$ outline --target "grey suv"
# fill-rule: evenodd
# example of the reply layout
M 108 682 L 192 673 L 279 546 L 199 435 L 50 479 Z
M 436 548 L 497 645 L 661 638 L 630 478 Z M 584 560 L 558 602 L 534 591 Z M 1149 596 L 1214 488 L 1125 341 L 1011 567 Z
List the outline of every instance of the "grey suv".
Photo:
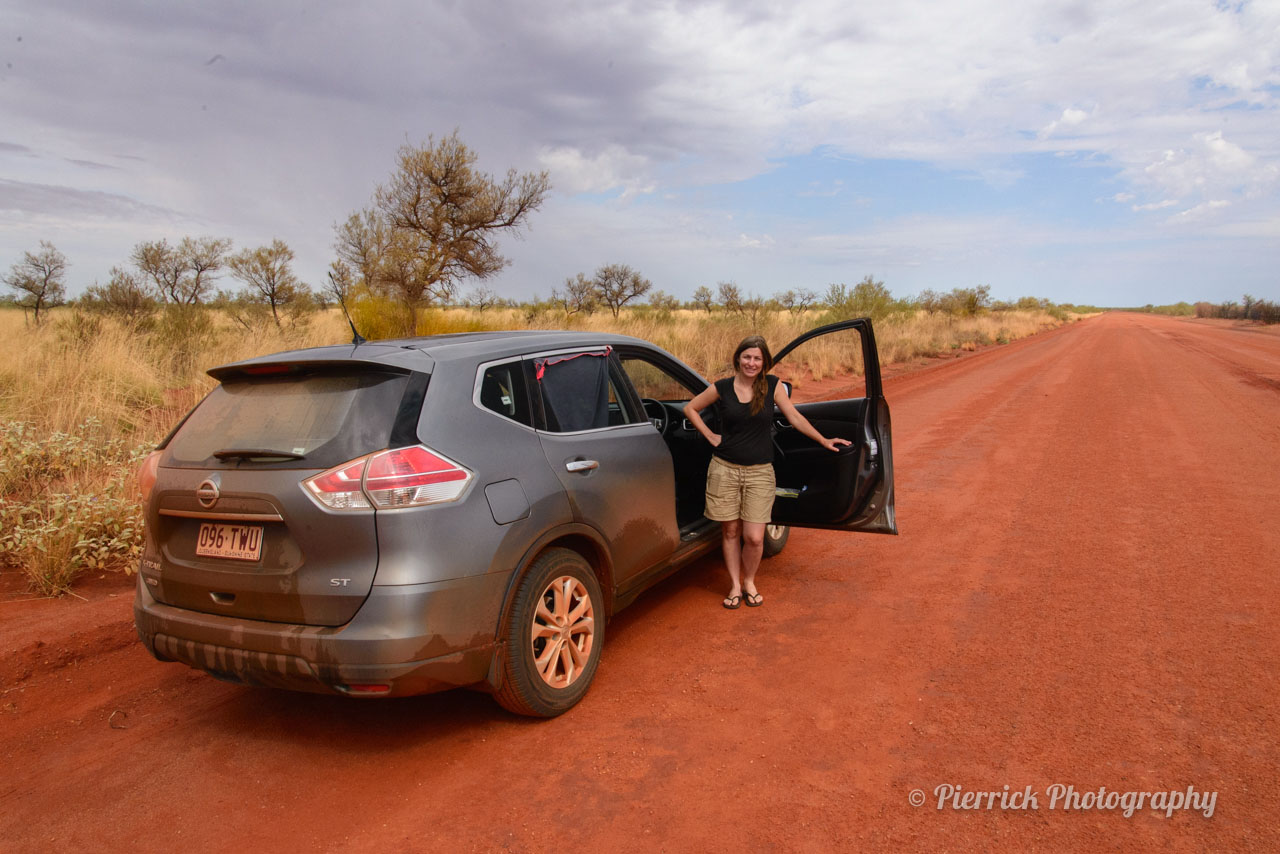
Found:
M 656 582 L 719 545 L 718 526 L 701 516 L 709 446 L 683 417 L 681 407 L 708 383 L 674 356 L 640 339 L 607 334 L 527 331 L 460 334 L 285 352 L 211 369 L 219 384 L 179 425 L 143 465 L 146 535 L 134 609 L 138 636 L 158 660 L 177 661 L 235 682 L 366 697 L 411 695 L 468 685 L 490 691 L 505 708 L 527 715 L 552 716 L 568 710 L 586 693 L 599 661 L 606 620 Z M 801 436 L 780 417 L 776 439 L 778 497 L 765 551 L 779 552 L 792 525 L 896 534 L 889 421 L 871 323 L 864 318 L 813 330 L 778 353 L 778 361 L 807 340 L 831 350 L 826 357 L 863 372 L 865 388 L 852 399 L 797 404 L 819 431 L 854 443 L 834 455 Z

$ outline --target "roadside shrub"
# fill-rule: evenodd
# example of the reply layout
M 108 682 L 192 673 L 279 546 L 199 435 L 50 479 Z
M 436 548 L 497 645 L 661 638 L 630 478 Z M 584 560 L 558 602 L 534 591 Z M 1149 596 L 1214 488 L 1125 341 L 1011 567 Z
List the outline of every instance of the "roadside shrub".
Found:
M 65 346 L 72 348 L 83 349 L 91 345 L 94 341 L 101 334 L 103 325 L 100 317 L 76 310 L 68 316 L 60 317 L 54 322 L 59 338 Z
M 191 373 L 196 367 L 197 355 L 211 345 L 214 333 L 213 313 L 199 305 L 170 304 L 165 306 L 157 322 L 151 339 L 155 350 L 168 356 L 170 372 L 179 376 Z
M 157 301 L 140 277 L 127 269 L 116 267 L 111 270 L 110 279 L 106 285 L 96 284 L 88 288 L 79 302 L 87 310 L 104 315 L 113 316 L 130 323 L 138 324 L 148 320 L 157 308 Z
M 142 547 L 142 514 L 134 489 L 133 474 L 150 445 L 129 447 L 123 440 L 108 438 L 97 419 L 87 419 L 74 433 L 56 432 L 44 435 L 30 423 L 10 422 L 0 425 L 0 563 L 21 567 L 36 591 L 48 596 L 65 591 L 82 571 L 103 569 L 132 571 Z

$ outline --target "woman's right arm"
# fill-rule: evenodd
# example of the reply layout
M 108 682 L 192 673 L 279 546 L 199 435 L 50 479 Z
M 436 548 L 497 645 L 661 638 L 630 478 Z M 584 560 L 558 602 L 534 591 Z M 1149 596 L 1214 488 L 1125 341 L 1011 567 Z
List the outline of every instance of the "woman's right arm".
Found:
M 721 435 L 712 432 L 700 416 L 700 411 L 712 405 L 720 399 L 716 388 L 713 383 L 697 395 L 684 406 L 683 411 L 685 416 L 713 447 L 718 447 L 721 442 Z

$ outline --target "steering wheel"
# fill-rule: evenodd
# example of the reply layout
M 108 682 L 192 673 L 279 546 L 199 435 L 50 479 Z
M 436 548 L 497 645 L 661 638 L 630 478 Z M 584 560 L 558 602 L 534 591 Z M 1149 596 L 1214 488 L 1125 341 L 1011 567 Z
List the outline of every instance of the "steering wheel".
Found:
M 670 425 L 670 417 L 666 406 L 658 400 L 650 398 L 641 398 L 642 405 L 651 422 L 661 435 L 665 435 Z

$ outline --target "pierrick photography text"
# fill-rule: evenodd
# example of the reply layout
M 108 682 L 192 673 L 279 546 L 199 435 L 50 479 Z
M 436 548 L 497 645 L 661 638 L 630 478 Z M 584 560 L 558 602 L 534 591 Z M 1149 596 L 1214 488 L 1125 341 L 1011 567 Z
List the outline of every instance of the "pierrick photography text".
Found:
M 1214 791 L 1200 791 L 1194 786 L 1187 786 L 1185 790 L 1131 791 L 1117 791 L 1102 787 L 1095 789 L 1077 789 L 1074 785 L 1055 783 L 1039 790 L 1030 785 L 1020 788 L 1011 788 L 1008 784 L 997 790 L 971 789 L 958 784 L 944 783 L 934 787 L 932 802 L 937 810 L 1028 810 L 1119 812 L 1126 818 L 1144 810 L 1157 812 L 1169 817 L 1179 811 L 1194 811 L 1210 819 L 1214 814 L 1218 793 Z M 926 804 L 923 790 L 915 789 L 909 793 L 909 802 L 916 807 Z

